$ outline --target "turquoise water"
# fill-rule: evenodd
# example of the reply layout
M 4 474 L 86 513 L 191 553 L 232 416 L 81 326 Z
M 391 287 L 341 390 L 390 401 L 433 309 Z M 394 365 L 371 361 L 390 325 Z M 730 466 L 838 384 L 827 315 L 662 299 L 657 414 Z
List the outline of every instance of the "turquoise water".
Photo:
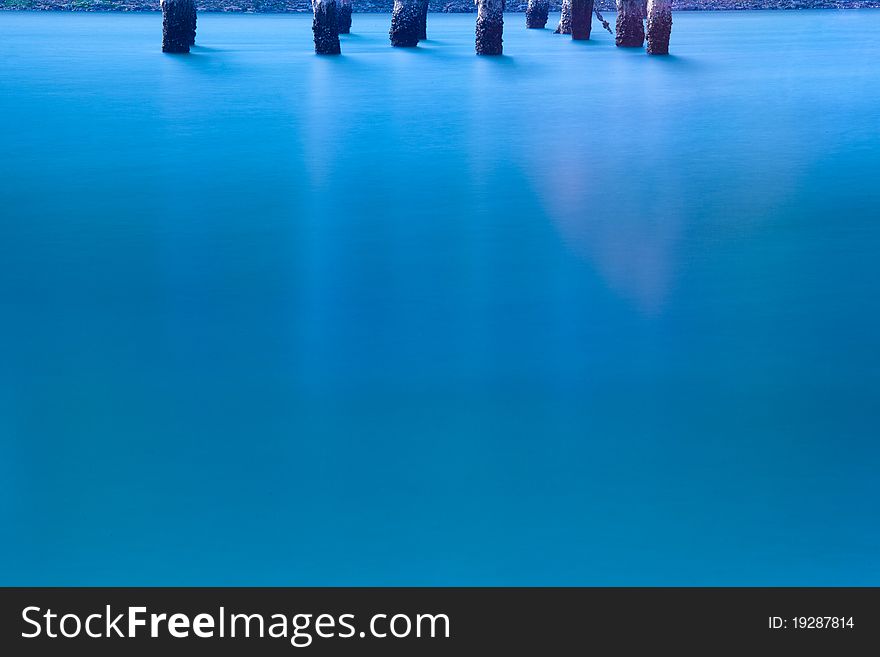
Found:
M 523 27 L 523 15 L 508 15 L 503 59 L 473 57 L 473 15 L 430 16 L 428 42 L 414 52 L 387 47 L 388 16 L 357 15 L 340 59 L 313 56 L 309 16 L 200 16 L 199 45 L 189 57 L 160 54 L 160 16 L 0 13 L 0 584 L 880 584 L 878 397 L 880 390 L 880 134 L 880 11 L 676 14 L 671 58 L 618 50 L 598 27 L 588 44 Z

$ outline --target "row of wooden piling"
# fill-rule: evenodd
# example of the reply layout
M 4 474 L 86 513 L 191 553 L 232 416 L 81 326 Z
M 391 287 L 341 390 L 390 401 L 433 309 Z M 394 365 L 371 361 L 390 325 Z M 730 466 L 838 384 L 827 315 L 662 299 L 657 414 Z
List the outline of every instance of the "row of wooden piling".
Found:
M 647 39 L 647 53 L 652 54 L 668 54 L 672 22 L 671 0 L 616 0 L 617 10 L 615 41 L 619 47 L 642 47 Z M 341 54 L 339 35 L 349 33 L 352 20 L 351 0 L 312 0 L 315 53 L 323 55 Z M 194 0 L 161 0 L 163 15 L 163 52 L 186 53 L 195 42 L 196 26 L 196 8 Z M 428 0 L 394 0 L 389 38 L 393 47 L 414 47 L 427 37 L 427 20 Z M 499 55 L 503 53 L 503 13 L 505 0 L 476 0 L 477 8 L 475 51 L 481 55 Z M 570 34 L 573 40 L 588 40 L 591 34 L 593 13 L 610 30 L 608 24 L 594 6 L 594 0 L 563 0 L 560 21 L 555 31 L 559 34 Z M 544 29 L 549 15 L 549 0 L 529 0 L 525 16 L 527 28 Z

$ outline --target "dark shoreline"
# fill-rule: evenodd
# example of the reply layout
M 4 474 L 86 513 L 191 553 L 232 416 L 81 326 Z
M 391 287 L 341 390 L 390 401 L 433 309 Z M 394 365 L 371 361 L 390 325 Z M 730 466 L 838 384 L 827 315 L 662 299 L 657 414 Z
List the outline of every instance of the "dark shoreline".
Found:
M 679 11 L 716 11 L 880 8 L 880 0 L 672 0 L 673 9 Z M 5 11 L 27 10 L 36 11 L 73 11 L 94 12 L 101 11 L 144 12 L 159 11 L 159 0 L 4 0 L 0 10 Z M 311 0 L 197 0 L 198 11 L 232 13 L 312 13 Z M 472 0 L 430 0 L 429 7 L 430 12 L 457 13 L 475 13 L 476 7 Z M 391 13 L 392 0 L 354 0 L 353 11 L 357 13 Z M 506 12 L 525 12 L 527 1 L 513 0 L 507 4 Z M 614 11 L 614 0 L 596 0 L 596 7 L 603 11 Z M 560 1 L 551 1 L 551 11 L 559 11 Z

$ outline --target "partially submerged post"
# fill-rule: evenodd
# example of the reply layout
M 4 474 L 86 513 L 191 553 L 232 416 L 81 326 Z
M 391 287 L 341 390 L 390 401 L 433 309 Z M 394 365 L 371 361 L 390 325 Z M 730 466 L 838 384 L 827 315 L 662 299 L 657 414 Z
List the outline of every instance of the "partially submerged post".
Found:
M 647 54 L 669 54 L 669 43 L 672 25 L 672 19 L 671 0 L 648 0 L 647 13 Z
M 504 0 L 475 0 L 478 7 L 476 26 L 476 54 L 481 55 L 501 55 L 503 50 L 502 44 Z
M 349 34 L 350 32 L 352 21 L 352 0 L 339 0 L 338 13 L 338 28 L 339 34 Z
M 189 45 L 195 45 L 197 16 L 197 10 L 195 0 L 190 0 L 188 3 L 190 8 L 189 11 L 189 22 L 188 29 Z
M 313 31 L 316 54 L 326 55 L 341 54 L 338 32 L 338 17 L 336 0 L 311 0 L 314 14 L 313 21 Z
M 196 12 L 194 0 L 160 0 L 163 16 L 163 32 L 162 51 L 168 53 L 188 53 L 195 37 L 195 18 Z
M 419 41 L 420 27 L 420 13 L 419 0 L 394 0 L 391 27 L 389 34 L 392 46 L 399 47 L 415 47 Z
M 560 21 L 555 31 L 556 34 L 571 34 L 571 0 L 562 0 Z
M 645 12 L 644 5 L 644 0 L 617 0 L 616 39 L 616 45 L 620 47 L 642 47 L 645 36 L 643 21 Z
M 549 9 L 549 0 L 529 0 L 526 11 L 526 27 L 532 29 L 543 29 L 546 25 L 548 19 Z
M 427 40 L 426 26 L 428 10 L 428 0 L 419 0 L 419 40 Z
M 591 33 L 592 17 L 594 5 L 594 0 L 571 0 L 571 32 L 573 40 L 589 40 Z

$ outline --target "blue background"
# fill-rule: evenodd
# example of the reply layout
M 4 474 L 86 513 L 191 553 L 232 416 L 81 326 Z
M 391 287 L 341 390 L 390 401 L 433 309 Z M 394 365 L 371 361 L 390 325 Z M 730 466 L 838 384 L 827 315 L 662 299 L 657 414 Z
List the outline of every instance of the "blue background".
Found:
M 430 16 L 428 41 L 413 52 L 390 49 L 387 16 L 356 15 L 339 59 L 312 56 L 309 16 L 199 16 L 199 45 L 188 58 L 159 54 L 160 16 L 1 14 L 0 52 L 0 584 L 267 585 L 880 584 L 878 485 L 880 108 L 879 11 L 676 14 L 670 59 L 619 50 L 597 25 L 589 44 L 523 28 L 523 15 L 507 15 L 503 59 L 473 56 L 473 16 Z

